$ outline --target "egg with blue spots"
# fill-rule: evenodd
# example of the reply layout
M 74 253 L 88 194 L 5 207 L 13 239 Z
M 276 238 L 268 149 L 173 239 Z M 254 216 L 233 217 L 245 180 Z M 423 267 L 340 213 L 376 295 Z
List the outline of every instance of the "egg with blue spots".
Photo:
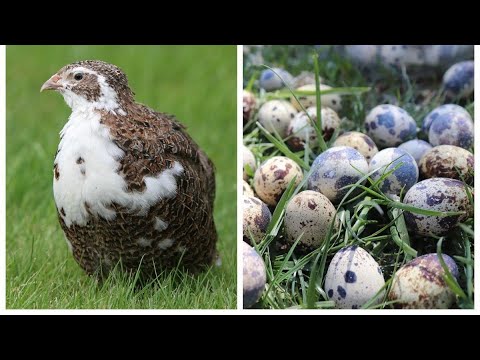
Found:
M 280 89 L 284 87 L 286 82 L 290 86 L 293 81 L 293 76 L 287 71 L 281 68 L 273 68 L 273 71 L 270 69 L 263 70 L 260 76 L 259 84 L 261 88 L 265 89 L 267 91 L 272 91 Z
M 474 61 L 465 61 L 454 64 L 445 72 L 443 79 L 443 85 L 446 95 L 452 98 L 460 97 L 461 98 L 466 98 L 470 96 L 473 92 L 474 88 Z
M 265 289 L 266 279 L 266 271 L 264 262 L 261 256 L 256 251 L 256 250 L 243 241 L 242 257 L 243 259 L 243 308 L 250 308 L 258 302 L 262 295 Z
M 333 204 L 338 204 L 351 188 L 343 188 L 357 182 L 368 172 L 368 164 L 364 156 L 352 147 L 342 146 L 337 147 L 333 147 L 320 154 L 314 161 L 311 167 L 312 169 L 307 181 L 307 188 L 321 193 L 327 197 Z
M 335 302 L 335 307 L 341 309 L 359 309 L 371 300 L 373 305 L 379 304 L 383 299 L 385 291 L 381 291 L 385 284 L 383 274 L 379 265 L 371 255 L 367 251 L 360 247 L 356 246 L 351 246 L 342 249 L 337 252 L 329 265 L 325 279 L 325 289 L 328 299 Z
M 387 298 L 392 301 L 395 308 L 410 309 L 446 309 L 451 308 L 457 298 L 455 294 L 446 283 L 444 277 L 445 271 L 441 265 L 439 257 L 437 253 L 431 253 L 416 258 L 401 267 L 394 276 L 392 281 L 392 285 Z M 458 267 L 453 259 L 445 254 L 441 255 L 449 271 L 454 278 L 458 279 L 459 275 Z
M 393 147 L 397 146 L 406 141 L 416 137 L 417 127 L 413 118 L 403 109 L 397 106 L 388 104 L 376 106 L 370 111 L 365 120 L 365 127 L 369 136 L 371 137 L 379 148 Z
M 406 142 L 397 147 L 397 148 L 405 151 L 411 155 L 412 155 L 415 160 L 418 165 L 420 161 L 420 160 L 426 152 L 433 148 L 433 146 L 429 143 L 423 140 L 415 139 Z
M 466 109 L 458 105 L 454 104 L 444 104 L 432 110 L 424 119 L 422 125 L 422 131 L 428 136 L 429 131 L 432 121 L 441 115 L 448 113 L 459 113 L 471 119 L 470 115 Z
M 460 223 L 472 216 L 473 211 L 473 207 L 469 200 L 466 185 L 462 182 L 458 180 L 447 178 L 431 178 L 419 182 L 410 188 L 403 200 L 404 204 L 413 206 L 422 209 L 436 211 L 441 213 L 452 212 L 461 212 L 457 215 L 439 216 L 426 215 L 405 211 L 404 216 L 408 230 L 410 235 L 437 236 L 441 236 L 445 235 Z
M 402 190 L 405 192 L 413 186 L 418 180 L 419 172 L 417 164 L 412 155 L 401 149 L 397 148 L 388 148 L 380 151 L 371 159 L 369 171 L 377 171 L 371 175 L 371 178 L 376 181 L 383 176 L 383 174 L 392 170 L 399 165 L 402 164 L 383 180 L 379 185 L 380 190 L 386 194 L 399 195 Z
M 472 147 L 474 142 L 474 125 L 471 117 L 457 112 L 449 112 L 439 116 L 434 120 L 432 122 L 429 131 L 429 141 L 433 146 L 444 145 L 452 145 L 461 147 L 465 149 L 468 149 Z

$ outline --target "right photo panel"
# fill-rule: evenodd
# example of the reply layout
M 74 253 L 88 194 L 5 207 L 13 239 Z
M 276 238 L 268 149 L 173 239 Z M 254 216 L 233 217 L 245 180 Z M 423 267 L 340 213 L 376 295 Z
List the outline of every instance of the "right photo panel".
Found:
M 243 197 L 243 307 L 253 309 L 320 309 L 473 309 L 474 305 L 474 45 L 243 45 Z

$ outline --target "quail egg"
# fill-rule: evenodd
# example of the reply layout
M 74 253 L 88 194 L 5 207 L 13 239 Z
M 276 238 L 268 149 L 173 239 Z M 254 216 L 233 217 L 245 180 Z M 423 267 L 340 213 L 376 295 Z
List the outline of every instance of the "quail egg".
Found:
M 353 131 L 349 132 L 346 132 L 336 138 L 332 145 L 333 147 L 340 146 L 348 146 L 356 149 L 359 153 L 363 155 L 368 162 L 370 162 L 371 158 L 378 152 L 378 148 L 373 141 L 369 136 L 360 132 Z
M 447 216 L 431 216 L 418 214 L 410 212 L 404 212 L 405 221 L 409 230 L 414 234 L 429 236 L 433 235 L 438 236 L 445 235 L 459 223 L 465 220 L 471 215 L 473 208 L 469 201 L 464 183 L 458 180 L 446 178 L 431 178 L 419 182 L 410 188 L 403 200 L 404 204 L 411 205 L 418 208 L 442 212 L 464 212 L 463 214 Z
M 244 242 L 243 243 L 243 248 L 242 252 L 243 262 L 243 308 L 249 308 L 256 304 L 260 298 L 265 288 L 266 280 L 266 271 L 264 262 L 260 255 L 251 246 Z
M 403 189 L 404 192 L 411 188 L 418 180 L 419 172 L 417 164 L 414 158 L 410 154 L 403 150 L 398 148 L 388 148 L 380 151 L 371 159 L 369 171 L 378 170 L 370 176 L 371 178 L 376 181 L 386 172 L 388 172 L 397 166 L 401 163 L 403 164 L 385 178 L 379 185 L 381 191 L 386 194 L 399 195 Z
M 293 85 L 294 88 L 298 88 L 304 85 L 311 84 L 315 84 L 315 74 L 311 72 L 303 71 L 299 74 L 299 75 L 294 78 Z M 323 81 L 321 77 L 320 76 L 319 80 L 321 83 Z
M 316 113 L 317 111 L 316 107 L 311 107 L 306 110 L 310 118 L 303 112 L 297 113 L 290 123 L 287 130 L 287 135 L 289 138 L 287 142 L 290 148 L 296 151 L 304 150 L 304 144 L 308 141 L 309 146 L 312 150 L 318 147 L 317 133 L 312 125 L 310 120 L 317 121 Z M 326 107 L 322 107 L 321 110 L 322 128 L 323 132 L 323 138 L 327 141 L 330 139 L 333 133 L 340 125 L 340 119 L 335 111 Z
M 301 249 L 310 250 L 320 247 L 324 240 L 330 226 L 335 217 L 336 209 L 327 197 L 320 193 L 315 191 L 306 190 L 299 193 L 290 199 L 285 210 L 285 217 L 284 222 L 286 238 L 288 242 L 292 244 L 302 235 L 297 247 Z
M 468 149 L 473 146 L 474 138 L 474 126 L 471 117 L 458 112 L 449 112 L 438 116 L 435 120 L 432 121 L 429 131 L 429 141 L 433 146 L 444 145 L 453 145 Z
M 289 86 L 293 81 L 293 76 L 287 71 L 281 68 L 273 68 L 274 72 L 270 69 L 265 70 L 261 72 L 259 83 L 260 81 L 260 87 L 268 91 L 272 91 L 280 89 L 284 87 L 286 82 Z
M 273 134 L 273 133 L 277 132 L 281 138 L 285 138 L 290 121 L 293 119 L 297 111 L 289 102 L 282 100 L 272 100 L 263 104 L 260 109 L 258 113 L 258 118 L 261 125 L 268 131 Z
M 333 204 L 338 204 L 351 188 L 344 188 L 344 187 L 355 183 L 360 180 L 362 176 L 368 172 L 368 164 L 363 155 L 353 148 L 345 146 L 338 146 L 329 149 L 319 155 L 312 164 L 312 171 L 308 179 L 308 189 L 320 192 L 328 198 Z
M 468 117 L 471 119 L 470 115 L 466 109 L 458 105 L 454 104 L 444 104 L 434 109 L 424 118 L 422 126 L 422 131 L 427 135 L 428 135 L 431 124 L 433 120 L 437 118 L 437 117 L 446 113 L 459 113 Z
M 269 224 L 271 220 L 271 213 L 266 204 L 264 204 L 261 200 L 254 197 L 243 196 L 243 238 L 245 242 L 251 243 L 251 240 L 258 242 L 264 237 Z
M 423 155 L 432 148 L 432 145 L 427 142 L 423 140 L 415 139 L 406 142 L 397 147 L 397 148 L 405 151 L 411 155 L 412 155 L 416 162 L 418 164 Z
M 371 66 L 376 65 L 378 59 L 377 56 L 377 45 L 345 45 L 344 52 L 345 50 L 345 55 L 355 63 L 361 66 Z
M 467 182 L 473 181 L 474 160 L 474 156 L 471 152 L 459 147 L 451 145 L 439 145 L 441 146 L 434 147 L 423 156 L 419 164 L 420 175 L 424 178 L 444 177 L 445 178 L 461 179 L 461 176 Z
M 243 181 L 243 196 L 252 197 L 254 197 L 254 193 L 252 189 L 248 183 L 244 180 Z
M 381 61 L 384 65 L 393 67 L 398 68 L 402 65 L 407 63 L 408 49 L 406 45 L 382 45 L 380 51 L 380 55 Z
M 243 145 L 243 178 L 244 180 L 248 180 L 249 176 L 246 169 L 246 166 L 248 166 L 252 172 L 255 172 L 256 168 L 256 163 L 255 158 L 253 154 L 250 149 Z
M 252 118 L 256 108 L 256 99 L 253 93 L 250 92 L 246 90 L 243 90 L 243 123 L 244 125 Z
M 303 174 L 302 170 L 298 164 L 289 158 L 281 156 L 275 156 L 262 163 L 255 173 L 254 180 L 254 185 L 255 191 L 259 198 L 263 200 L 267 204 L 274 207 L 278 202 L 291 181 L 295 178 L 294 186 L 297 186 L 303 179 Z
M 321 105 L 332 109 L 338 112 L 342 108 L 340 95 L 336 94 L 326 94 L 321 96 Z M 300 111 L 303 107 L 298 103 L 300 102 L 305 109 L 309 107 L 316 106 L 316 95 L 297 95 L 298 101 L 293 97 L 291 97 L 291 102 L 296 109 Z M 307 84 L 295 89 L 298 91 L 316 91 L 316 84 Z M 324 84 L 320 84 L 320 90 L 322 91 L 332 89 L 332 87 Z
M 474 61 L 464 61 L 455 64 L 450 67 L 445 73 L 443 79 L 443 86 L 446 94 L 451 98 L 459 97 L 464 98 L 469 97 L 473 93 L 474 87 Z
M 455 295 L 443 279 L 445 272 L 442 267 L 437 254 L 431 253 L 415 258 L 400 268 L 394 276 L 388 298 L 392 301 L 396 302 L 392 305 L 397 308 L 420 309 L 446 309 L 451 307 L 455 301 Z M 457 279 L 459 275 L 457 265 L 453 259 L 447 255 L 441 254 L 451 274 Z
M 403 109 L 394 105 L 384 104 L 375 107 L 370 111 L 365 120 L 365 126 L 368 134 L 380 148 L 393 147 L 397 146 L 406 141 L 415 138 L 417 128 L 414 119 Z
M 360 308 L 367 303 L 378 293 L 372 305 L 379 304 L 382 300 L 384 295 L 384 291 L 380 292 L 385 283 L 383 275 L 380 266 L 368 252 L 357 246 L 352 246 L 341 249 L 337 252 L 329 265 L 325 280 L 325 290 L 329 299 L 334 301 L 337 308 L 346 309 L 356 309 Z

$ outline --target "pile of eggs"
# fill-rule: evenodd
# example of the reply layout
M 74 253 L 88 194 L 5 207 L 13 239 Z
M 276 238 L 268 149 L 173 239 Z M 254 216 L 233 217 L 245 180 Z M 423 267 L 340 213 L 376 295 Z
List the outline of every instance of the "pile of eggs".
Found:
M 431 216 L 405 211 L 404 216 L 410 237 L 433 243 L 434 239 L 448 234 L 459 224 L 474 215 L 469 193 L 473 193 L 474 156 L 472 152 L 474 137 L 473 119 L 467 109 L 455 104 L 446 104 L 433 109 L 422 119 L 416 119 L 403 108 L 389 104 L 378 104 L 366 113 L 363 131 L 342 131 L 342 96 L 331 94 L 321 97 L 322 140 L 329 143 L 329 148 L 321 153 L 318 135 L 316 96 L 309 93 L 302 95 L 301 91 L 315 91 L 315 84 L 307 83 L 298 87 L 298 98 L 269 100 L 244 90 L 244 124 L 257 122 L 267 132 L 279 139 L 294 153 L 308 149 L 316 156 L 309 168 L 282 154 L 265 159 L 260 150 L 251 144 L 243 147 L 243 195 L 244 307 L 252 307 L 259 301 L 266 286 L 265 263 L 255 247 L 272 238 L 266 236 L 274 212 L 287 188 L 293 186 L 295 192 L 284 204 L 281 227 L 278 231 L 278 237 L 287 248 L 293 246 L 298 254 L 305 254 L 322 247 L 328 236 L 341 227 L 341 220 L 337 215 L 337 209 L 345 200 L 353 198 L 358 192 L 357 185 L 373 186 L 394 201 L 426 210 L 441 212 L 459 212 L 452 216 Z M 392 276 L 391 284 L 387 287 L 382 267 L 362 245 L 339 247 L 327 265 L 323 287 L 325 300 L 330 300 L 336 309 L 357 309 L 379 305 L 389 300 L 394 308 L 451 308 L 457 299 L 444 279 L 444 270 L 436 253 L 426 254 L 412 259 L 399 268 Z M 473 89 L 473 65 L 464 62 L 454 65 L 445 73 L 444 88 L 447 98 L 469 97 Z M 277 68 L 262 72 L 259 82 L 260 89 L 271 92 L 295 84 L 295 78 L 285 70 Z M 459 278 L 458 266 L 453 258 L 444 254 L 443 259 L 453 277 Z M 361 56 L 366 62 L 378 57 L 377 46 L 362 49 Z M 417 120 L 423 120 L 421 128 L 417 128 Z M 322 84 L 320 89 L 330 89 L 328 85 Z M 347 47 L 345 51 L 354 53 L 353 49 Z M 381 49 L 386 58 L 389 53 Z

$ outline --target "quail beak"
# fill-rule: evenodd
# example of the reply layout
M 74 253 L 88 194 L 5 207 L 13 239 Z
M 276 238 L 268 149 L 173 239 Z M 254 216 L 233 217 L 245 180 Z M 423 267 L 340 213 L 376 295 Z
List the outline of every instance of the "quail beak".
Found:
M 45 90 L 57 90 L 63 87 L 62 83 L 59 81 L 63 78 L 57 74 L 55 74 L 48 80 L 43 84 L 40 90 L 40 92 L 44 91 Z

